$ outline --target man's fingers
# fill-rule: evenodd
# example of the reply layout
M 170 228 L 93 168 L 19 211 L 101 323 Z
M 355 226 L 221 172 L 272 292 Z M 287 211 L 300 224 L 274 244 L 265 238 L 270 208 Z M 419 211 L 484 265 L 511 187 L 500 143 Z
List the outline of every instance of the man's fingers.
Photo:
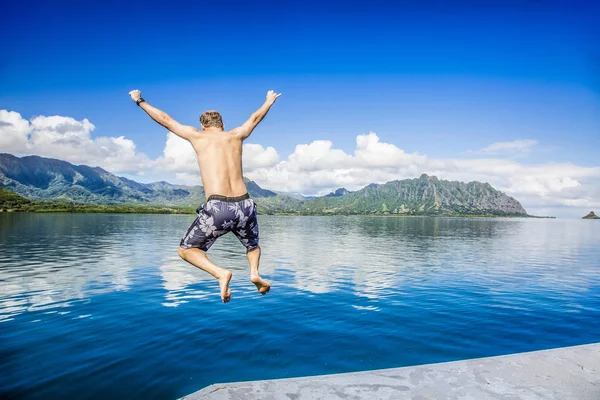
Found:
M 281 97 L 281 93 L 277 94 L 275 91 L 271 90 L 269 90 L 267 94 L 267 97 L 272 97 L 270 98 L 277 99 L 280 95 Z

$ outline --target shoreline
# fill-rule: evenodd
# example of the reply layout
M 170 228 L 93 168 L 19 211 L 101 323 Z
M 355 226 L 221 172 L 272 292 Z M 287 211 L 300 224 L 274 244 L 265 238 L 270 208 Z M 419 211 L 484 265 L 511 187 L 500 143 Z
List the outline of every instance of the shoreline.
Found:
M 173 209 L 166 207 L 162 207 L 150 208 L 142 207 L 136 210 L 134 205 L 131 209 L 124 210 L 114 209 L 109 209 L 114 206 L 106 206 L 107 210 L 93 208 L 88 210 L 85 209 L 77 210 L 75 206 L 73 210 L 65 209 L 49 209 L 31 210 L 9 209 L 0 209 L 0 214 L 4 213 L 11 214 L 29 213 L 46 214 L 54 213 L 67 214 L 158 214 L 167 215 L 171 214 L 178 215 L 192 215 L 196 213 L 195 210 Z M 437 214 L 395 214 L 391 213 L 385 214 L 365 214 L 358 213 L 354 214 L 318 213 L 313 214 L 299 213 L 259 213 L 257 215 L 302 217 L 307 216 L 329 216 L 333 217 L 340 216 L 350 217 L 355 216 L 371 217 L 410 218 L 421 218 L 425 217 L 432 218 L 510 218 L 541 219 L 557 219 L 553 216 L 513 215 L 472 214 L 459 215 Z

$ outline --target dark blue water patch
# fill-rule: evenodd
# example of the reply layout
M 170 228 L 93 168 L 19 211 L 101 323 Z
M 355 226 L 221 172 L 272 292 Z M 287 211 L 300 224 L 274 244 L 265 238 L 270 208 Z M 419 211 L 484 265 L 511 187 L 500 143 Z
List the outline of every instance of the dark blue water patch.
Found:
M 291 227 L 288 219 L 263 218 L 261 228 L 263 251 L 261 272 L 274 283 L 270 294 L 261 297 L 248 279 L 247 262 L 236 238 L 224 238 L 211 249 L 210 258 L 234 272 L 231 303 L 221 304 L 216 281 L 177 258 L 173 245 L 188 223 L 186 217 L 172 218 L 93 218 L 69 216 L 69 222 L 57 222 L 63 234 L 50 237 L 40 248 L 21 245 L 32 227 L 51 226 L 56 216 L 25 217 L 18 225 L 12 220 L 9 238 L 0 245 L 0 270 L 3 288 L 0 313 L 2 396 L 10 398 L 143 398 L 174 399 L 216 382 L 281 378 L 397 367 L 600 342 L 600 272 L 597 230 L 574 222 L 456 220 L 456 236 L 451 236 L 453 220 L 391 219 L 380 218 L 326 219 L 298 218 Z M 73 231 L 81 232 L 89 222 L 95 226 L 85 234 L 97 235 L 93 249 L 71 239 Z M 132 241 L 129 232 L 145 233 Z

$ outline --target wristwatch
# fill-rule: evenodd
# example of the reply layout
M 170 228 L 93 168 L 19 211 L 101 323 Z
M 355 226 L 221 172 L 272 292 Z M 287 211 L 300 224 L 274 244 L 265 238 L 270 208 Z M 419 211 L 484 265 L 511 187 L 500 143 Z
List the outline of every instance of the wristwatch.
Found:
M 136 103 L 139 107 L 140 103 L 145 102 L 145 100 L 141 97 L 137 100 L 136 99 Z

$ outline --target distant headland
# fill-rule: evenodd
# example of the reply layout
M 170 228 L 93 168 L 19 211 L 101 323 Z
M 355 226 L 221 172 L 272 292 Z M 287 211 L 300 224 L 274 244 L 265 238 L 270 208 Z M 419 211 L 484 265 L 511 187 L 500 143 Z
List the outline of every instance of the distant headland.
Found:
M 581 218 L 584 219 L 600 219 L 600 217 L 598 217 L 592 210 L 590 213 L 583 217 Z

